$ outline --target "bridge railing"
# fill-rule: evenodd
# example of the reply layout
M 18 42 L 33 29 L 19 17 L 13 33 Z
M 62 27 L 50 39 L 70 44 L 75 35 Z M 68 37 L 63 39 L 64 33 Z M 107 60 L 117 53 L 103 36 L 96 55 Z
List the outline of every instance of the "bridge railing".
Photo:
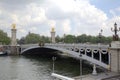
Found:
M 82 54 L 84 56 L 90 57 L 90 58 L 98 61 L 107 65 L 108 65 L 108 69 L 109 68 L 110 62 L 110 58 L 109 45 L 105 45 L 97 44 L 99 45 L 91 44 L 90 45 L 84 44 L 45 44 L 45 46 L 56 47 L 60 48 L 65 49 L 76 52 L 79 54 Z
M 72 43 L 74 44 L 64 44 L 66 43 L 60 44 L 55 43 L 57 44 L 47 43 L 46 42 L 45 46 L 50 46 L 63 47 L 88 47 L 92 48 L 90 47 L 97 48 L 108 48 L 109 46 L 110 45 L 97 44 L 98 45 L 94 44 L 88 44 L 90 45 L 86 44 L 81 44 L 83 43 L 76 44 Z

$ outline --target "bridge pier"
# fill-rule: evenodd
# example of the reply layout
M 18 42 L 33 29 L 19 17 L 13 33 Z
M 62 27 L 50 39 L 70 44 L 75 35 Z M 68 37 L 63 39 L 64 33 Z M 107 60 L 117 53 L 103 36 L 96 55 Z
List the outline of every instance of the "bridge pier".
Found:
M 10 53 L 7 54 L 9 55 L 19 55 L 20 53 L 20 46 L 10 46 Z
M 8 45 L 4 45 L 3 47 L 5 52 L 9 55 L 19 55 L 20 53 L 20 46 L 14 46 Z
M 110 51 L 111 55 L 110 60 L 110 67 L 111 71 L 116 72 L 118 72 L 119 74 L 120 70 L 120 41 L 113 41 L 111 44 Z
M 16 24 L 12 24 L 11 35 L 11 45 L 9 50 L 11 51 L 7 54 L 10 55 L 18 55 L 19 53 L 19 48 L 21 47 L 17 46 L 17 45 L 16 32 L 17 34 Z

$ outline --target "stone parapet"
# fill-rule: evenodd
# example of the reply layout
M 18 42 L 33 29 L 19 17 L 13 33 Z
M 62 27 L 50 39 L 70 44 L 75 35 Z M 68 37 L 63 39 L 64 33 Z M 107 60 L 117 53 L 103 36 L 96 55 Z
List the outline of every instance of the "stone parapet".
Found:
M 116 49 L 120 49 L 120 41 L 112 41 L 111 46 L 111 48 Z
M 116 72 L 120 72 L 120 41 L 114 41 L 111 43 L 110 52 L 111 56 L 110 59 L 110 63 L 111 71 Z

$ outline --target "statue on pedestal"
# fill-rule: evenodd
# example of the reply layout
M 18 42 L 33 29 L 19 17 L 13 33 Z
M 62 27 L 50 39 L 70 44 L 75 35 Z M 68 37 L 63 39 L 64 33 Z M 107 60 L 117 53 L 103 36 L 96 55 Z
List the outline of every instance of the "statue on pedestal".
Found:
M 118 41 L 119 40 L 119 36 L 118 36 L 117 32 L 120 31 L 120 27 L 118 30 L 117 28 L 117 24 L 115 22 L 114 26 L 114 30 L 112 27 L 111 30 L 111 31 L 115 33 L 113 36 L 113 41 Z
M 16 24 L 12 24 L 12 29 L 16 29 Z

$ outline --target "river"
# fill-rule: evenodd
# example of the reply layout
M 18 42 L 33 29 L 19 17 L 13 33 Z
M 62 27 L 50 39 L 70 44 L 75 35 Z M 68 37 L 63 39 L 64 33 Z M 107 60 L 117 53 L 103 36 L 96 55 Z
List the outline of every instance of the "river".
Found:
M 53 62 L 51 58 L 38 56 L 1 56 L 0 59 L 0 80 L 52 80 L 54 79 L 50 76 L 52 72 L 52 66 Z M 57 58 L 55 62 L 55 73 L 56 73 L 66 76 L 70 77 L 79 76 L 79 61 L 76 60 L 71 58 L 61 57 L 63 58 Z M 92 67 L 87 65 L 83 63 L 83 74 L 87 74 L 92 72 Z

